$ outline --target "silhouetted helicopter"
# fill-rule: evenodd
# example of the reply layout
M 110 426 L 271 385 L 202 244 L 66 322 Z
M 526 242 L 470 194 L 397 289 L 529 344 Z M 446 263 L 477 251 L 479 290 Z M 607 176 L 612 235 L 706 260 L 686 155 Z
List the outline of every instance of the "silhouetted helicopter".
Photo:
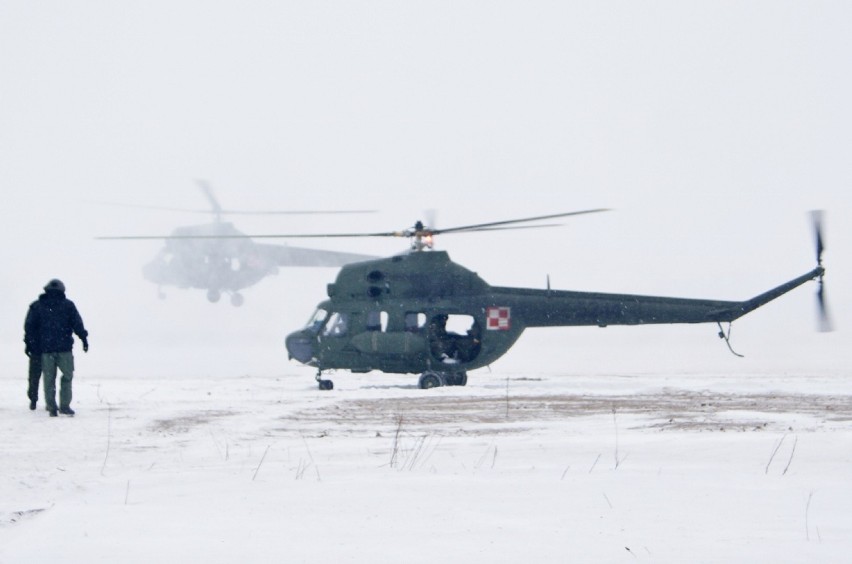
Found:
M 329 299 L 320 303 L 307 326 L 287 336 L 285 343 L 290 358 L 317 368 L 316 379 L 321 390 L 333 389 L 333 381 L 321 378 L 324 370 L 340 369 L 419 374 L 419 387 L 428 388 L 445 385 L 466 385 L 468 371 L 489 365 L 506 353 L 527 327 L 717 323 L 720 337 L 730 346 L 730 323 L 810 280 L 819 280 L 818 296 L 823 330 L 830 330 L 823 292 L 823 243 L 820 214 L 814 213 L 818 265 L 815 269 L 743 302 L 551 290 L 516 288 L 491 286 L 476 274 L 451 260 L 445 251 L 428 251 L 436 234 L 519 228 L 517 224 L 605 210 L 591 210 L 569 213 L 443 229 L 432 229 L 418 222 L 413 228 L 398 232 L 354 234 L 292 235 L 282 237 L 351 236 L 409 237 L 413 242 L 410 253 L 344 266 L 327 290 Z M 729 324 L 727 334 L 722 327 L 725 322 Z
M 338 211 L 266 211 L 260 212 L 223 210 L 207 183 L 199 181 L 200 186 L 210 205 L 208 210 L 190 210 L 149 206 L 131 206 L 165 210 L 213 214 L 214 222 L 176 228 L 169 236 L 134 236 L 98 237 L 98 239 L 125 240 L 138 240 L 153 239 L 164 240 L 164 245 L 155 258 L 143 267 L 143 277 L 159 286 L 159 296 L 164 299 L 163 286 L 204 289 L 210 302 L 218 302 L 223 292 L 230 294 L 230 301 L 235 306 L 241 306 L 245 299 L 239 291 L 255 284 L 267 276 L 277 274 L 279 266 L 336 267 L 377 257 L 368 255 L 258 243 L 245 236 L 230 223 L 222 220 L 223 215 L 321 214 L 366 213 L 363 211 L 344 212 Z

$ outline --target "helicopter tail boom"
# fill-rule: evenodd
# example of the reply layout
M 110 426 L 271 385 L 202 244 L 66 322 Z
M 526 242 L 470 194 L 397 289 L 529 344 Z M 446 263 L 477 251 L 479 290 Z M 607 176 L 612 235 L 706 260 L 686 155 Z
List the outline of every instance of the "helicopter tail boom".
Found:
M 727 301 L 619 294 L 592 293 L 550 290 L 540 290 L 492 287 L 494 303 L 501 300 L 512 309 L 512 314 L 524 327 L 636 325 L 655 324 L 686 324 L 728 322 L 735 320 L 809 281 L 821 278 L 825 270 L 820 266 L 809 272 L 746 301 Z
M 753 298 L 738 303 L 736 307 L 724 309 L 716 312 L 711 312 L 709 321 L 718 321 L 731 322 L 762 306 L 788 292 L 809 281 L 819 279 L 824 275 L 825 269 L 821 266 L 819 266 L 805 274 L 778 286 Z

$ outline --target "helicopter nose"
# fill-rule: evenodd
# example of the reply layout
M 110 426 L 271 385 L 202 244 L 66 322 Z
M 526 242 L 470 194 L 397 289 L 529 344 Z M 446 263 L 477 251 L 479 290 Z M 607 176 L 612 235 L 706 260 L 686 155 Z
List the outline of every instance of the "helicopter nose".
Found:
M 309 364 L 314 358 L 314 337 L 305 333 L 300 331 L 288 335 L 285 341 L 285 345 L 289 354 L 289 358 L 294 359 L 304 364 Z

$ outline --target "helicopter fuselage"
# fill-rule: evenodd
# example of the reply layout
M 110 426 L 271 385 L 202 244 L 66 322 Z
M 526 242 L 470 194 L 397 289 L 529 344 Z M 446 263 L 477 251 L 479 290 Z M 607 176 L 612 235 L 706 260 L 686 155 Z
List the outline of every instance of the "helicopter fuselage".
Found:
M 475 273 L 451 261 L 445 251 L 411 253 L 344 266 L 334 283 L 328 286 L 329 299 L 319 304 L 316 314 L 305 328 L 289 335 L 285 342 L 290 357 L 320 370 L 347 369 L 357 373 L 375 370 L 394 373 L 441 373 L 451 381 L 457 375 L 491 364 L 506 353 L 527 327 L 588 326 L 730 322 L 805 282 L 821 276 L 823 269 L 819 267 L 766 293 L 742 302 L 490 286 Z

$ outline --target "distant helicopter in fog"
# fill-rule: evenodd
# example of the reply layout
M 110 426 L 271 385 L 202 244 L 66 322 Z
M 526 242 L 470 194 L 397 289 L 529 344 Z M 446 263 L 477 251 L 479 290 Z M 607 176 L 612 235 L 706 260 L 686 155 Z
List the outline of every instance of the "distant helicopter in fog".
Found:
M 267 215 L 286 214 L 295 215 L 316 214 L 369 213 L 364 211 L 241 211 L 222 209 L 207 182 L 199 181 L 199 185 L 210 205 L 210 210 L 185 210 L 148 206 L 131 206 L 144 208 L 212 214 L 214 219 L 211 223 L 179 227 L 168 236 L 119 236 L 97 237 L 102 240 L 164 240 L 164 245 L 155 258 L 143 267 L 143 276 L 160 287 L 159 296 L 165 298 L 162 287 L 169 286 L 207 290 L 207 300 L 214 303 L 219 301 L 223 293 L 229 294 L 232 306 L 241 306 L 245 300 L 240 291 L 257 283 L 267 276 L 277 274 L 280 266 L 325 267 L 339 267 L 350 263 L 377 258 L 369 255 L 293 247 L 286 245 L 257 243 L 239 231 L 233 224 L 222 219 L 224 215 Z

